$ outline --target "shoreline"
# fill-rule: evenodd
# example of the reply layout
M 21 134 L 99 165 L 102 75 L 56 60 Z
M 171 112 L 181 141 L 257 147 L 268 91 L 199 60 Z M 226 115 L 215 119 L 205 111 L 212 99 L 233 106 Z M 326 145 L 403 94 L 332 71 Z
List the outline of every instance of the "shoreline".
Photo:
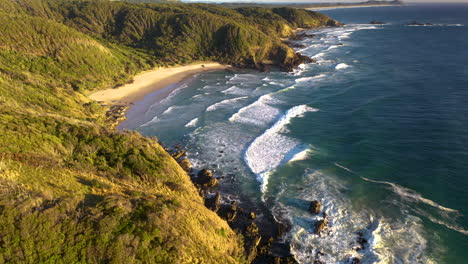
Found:
M 114 89 L 112 88 L 98 91 L 87 96 L 92 100 L 105 103 L 111 105 L 123 105 L 128 106 L 143 99 L 150 94 L 163 89 L 169 86 L 181 83 L 188 78 L 200 73 L 217 70 L 224 70 L 230 68 L 230 65 L 225 65 L 215 62 L 198 62 L 193 64 L 164 68 L 158 68 L 143 72 L 138 74 L 133 77 L 133 82 Z

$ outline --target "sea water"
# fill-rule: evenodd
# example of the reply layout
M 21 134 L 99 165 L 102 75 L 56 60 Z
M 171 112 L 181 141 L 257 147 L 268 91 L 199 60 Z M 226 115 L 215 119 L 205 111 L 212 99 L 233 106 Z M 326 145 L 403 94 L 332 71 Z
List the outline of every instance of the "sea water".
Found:
M 363 263 L 468 263 L 468 5 L 417 5 L 326 10 L 322 12 L 346 24 L 343 28 L 324 28 L 308 32 L 317 36 L 299 41 L 304 47 L 296 50 L 315 59 L 317 63 L 302 65 L 292 73 L 274 71 L 267 73 L 252 71 L 227 72 L 221 71 L 202 74 L 173 90 L 167 98 L 150 104 L 144 115 L 146 122 L 135 129 L 146 135 L 157 136 L 167 145 L 181 143 L 188 148 L 190 161 L 197 167 L 213 169 L 220 180 L 222 189 L 234 199 L 245 199 L 268 206 L 279 221 L 287 221 L 293 226 L 286 238 L 291 241 L 291 249 L 300 263 L 313 263 L 316 259 L 328 263 L 346 263 L 352 257 L 360 257 Z M 329 224 L 320 237 L 314 233 L 314 224 L 323 217 L 308 213 L 308 206 L 311 200 L 321 200 Z M 426 26 L 406 26 L 412 20 L 433 24 Z M 366 240 L 364 249 L 358 250 L 360 237 Z M 386 25 L 370 25 L 371 20 L 382 20 Z

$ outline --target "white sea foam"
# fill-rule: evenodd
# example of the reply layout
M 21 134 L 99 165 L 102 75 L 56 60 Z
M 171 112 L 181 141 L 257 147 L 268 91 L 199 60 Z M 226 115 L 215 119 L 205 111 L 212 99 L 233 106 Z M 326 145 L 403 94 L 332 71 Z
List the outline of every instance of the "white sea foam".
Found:
M 280 102 L 272 97 L 273 93 L 262 95 L 259 99 L 251 104 L 244 107 L 240 109 L 228 119 L 231 122 L 235 122 L 254 125 L 259 126 L 266 126 L 281 112 L 277 109 L 269 104 L 272 104 Z
M 230 105 L 240 100 L 246 99 L 250 97 L 246 96 L 243 96 L 245 97 L 240 97 L 236 98 L 228 99 L 220 101 L 207 107 L 206 110 L 207 112 L 212 111 L 214 111 L 221 107 L 229 106 Z
M 230 78 L 227 82 L 229 84 L 239 83 L 250 82 L 250 81 L 258 79 L 258 75 L 254 74 L 235 74 L 234 76 Z
M 294 81 L 297 83 L 301 83 L 308 82 L 319 79 L 326 77 L 326 74 L 320 74 L 318 75 L 309 77 L 305 77 L 299 78 Z
M 341 63 L 337 65 L 336 65 L 335 69 L 340 70 L 345 69 L 351 67 L 351 66 L 345 63 Z
M 298 161 L 305 160 L 309 157 L 311 150 L 308 148 L 305 149 L 294 154 L 291 159 L 288 160 L 288 163 Z
M 312 56 L 312 58 L 317 60 L 318 59 L 322 58 L 325 54 L 324 52 L 320 52 L 320 53 L 315 54 L 317 55 Z
M 185 127 L 195 127 L 197 124 L 199 119 L 197 118 L 195 118 L 193 119 L 186 124 Z
M 161 115 L 165 115 L 171 113 L 175 108 L 176 110 L 177 106 L 171 106 L 167 108 Z
M 406 25 L 404 26 L 413 27 L 462 27 L 465 25 L 463 24 L 423 24 L 421 25 Z
M 277 219 L 286 220 L 293 224 L 288 237 L 291 241 L 291 250 L 299 263 L 313 263 L 317 260 L 327 263 L 347 263 L 351 256 L 358 257 L 366 263 L 432 263 L 427 253 L 427 242 L 423 235 L 423 227 L 420 218 L 409 215 L 396 220 L 392 220 L 382 217 L 376 217 L 373 212 L 352 208 L 352 202 L 342 193 L 346 193 L 346 184 L 331 175 L 326 175 L 317 170 L 306 170 L 300 184 L 285 187 L 285 190 L 296 190 L 294 199 L 289 198 L 291 194 L 286 192 L 282 192 L 276 196 L 276 200 L 273 212 Z M 314 225 L 318 220 L 323 219 L 322 215 L 311 215 L 307 210 L 307 201 L 316 200 L 321 201 L 323 210 L 327 215 L 328 225 L 323 231 L 321 236 L 314 234 Z M 359 231 L 368 242 L 363 250 L 358 251 L 352 250 L 358 246 Z M 304 204 L 298 207 L 298 203 Z
M 221 92 L 225 94 L 241 95 L 245 95 L 248 94 L 248 91 L 244 89 L 242 89 L 236 86 L 232 86 L 227 89 L 222 91 Z
M 288 110 L 286 114 L 281 117 L 274 125 L 254 140 L 248 148 L 245 154 L 245 161 L 253 173 L 256 174 L 257 178 L 261 183 L 261 188 L 262 192 L 265 192 L 269 176 L 273 170 L 277 168 L 283 162 L 285 157 L 300 144 L 300 142 L 283 134 L 287 131 L 286 126 L 290 123 L 293 118 L 302 117 L 307 112 L 314 112 L 319 110 L 305 105 L 299 105 Z

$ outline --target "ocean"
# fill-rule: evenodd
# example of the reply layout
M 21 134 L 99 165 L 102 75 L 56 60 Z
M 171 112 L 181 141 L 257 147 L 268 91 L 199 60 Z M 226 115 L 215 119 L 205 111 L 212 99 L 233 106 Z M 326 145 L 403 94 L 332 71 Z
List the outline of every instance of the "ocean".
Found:
M 360 257 L 363 263 L 468 263 L 468 5 L 440 4 L 340 9 L 320 11 L 346 24 L 343 28 L 326 28 L 308 31 L 313 37 L 299 41 L 304 47 L 296 50 L 315 59 L 317 63 L 302 65 L 292 73 L 246 71 L 230 72 L 220 71 L 201 74 L 181 85 L 169 87 L 164 91 L 168 96 L 161 100 L 145 99 L 145 110 L 140 117 L 146 123 L 132 128 L 145 135 L 156 136 L 167 146 L 181 144 L 187 148 L 190 159 L 196 168 L 211 168 L 219 179 L 222 191 L 232 200 L 238 199 L 266 205 L 278 221 L 287 221 L 293 226 L 287 236 L 291 243 L 291 250 L 300 263 L 313 263 L 317 260 L 327 263 L 347 263 L 351 257 Z M 330 222 L 320 237 L 314 233 L 315 223 L 324 217 L 307 212 L 311 200 L 320 200 Z M 433 24 L 422 26 L 407 26 L 410 21 Z M 384 21 L 386 25 L 370 25 L 371 20 Z M 358 240 L 367 241 L 360 251 Z

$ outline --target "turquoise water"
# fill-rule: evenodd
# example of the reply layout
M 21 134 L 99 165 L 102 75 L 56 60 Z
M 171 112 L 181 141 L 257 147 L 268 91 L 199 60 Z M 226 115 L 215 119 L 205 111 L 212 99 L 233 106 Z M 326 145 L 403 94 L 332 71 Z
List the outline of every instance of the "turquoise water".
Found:
M 468 263 L 468 134 L 468 5 L 420 5 L 414 6 L 327 10 L 323 12 L 347 24 L 344 28 L 329 28 L 312 31 L 316 37 L 301 41 L 306 47 L 299 51 L 318 60 L 317 64 L 303 65 L 293 73 L 244 71 L 232 73 L 214 72 L 198 75 L 191 81 L 172 90 L 167 98 L 153 103 L 143 115 L 147 122 L 135 129 L 146 135 L 156 135 L 167 145 L 181 143 L 189 148 L 190 158 L 196 166 L 214 169 L 221 182 L 221 189 L 232 198 L 267 204 L 278 220 L 291 222 L 292 228 L 287 237 L 298 260 L 302 263 L 312 263 L 318 259 L 327 263 L 346 263 L 351 256 L 360 256 L 363 263 Z M 321 200 L 331 224 L 321 237 L 313 234 L 314 224 L 322 216 L 311 216 L 307 210 L 309 200 Z M 363 250 L 356 250 L 359 231 L 368 242 Z M 414 20 L 435 24 L 431 26 L 404 26 Z M 375 19 L 390 23 L 382 26 L 366 24 Z

